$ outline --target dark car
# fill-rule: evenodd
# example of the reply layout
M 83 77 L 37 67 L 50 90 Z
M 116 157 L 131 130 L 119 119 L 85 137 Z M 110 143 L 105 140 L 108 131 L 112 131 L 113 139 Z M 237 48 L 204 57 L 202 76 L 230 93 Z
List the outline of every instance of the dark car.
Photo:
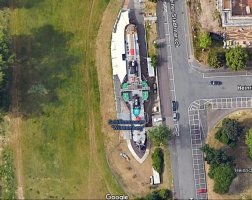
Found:
M 172 110 L 174 113 L 177 109 L 177 105 L 176 101 L 172 101 Z
M 157 84 L 155 83 L 153 83 L 153 93 L 155 93 L 156 95 L 157 91 Z
M 211 80 L 210 85 L 221 85 L 223 83 L 220 81 L 212 81 Z
M 219 41 L 223 41 L 224 38 L 223 38 L 222 34 L 211 32 L 210 31 L 210 36 L 212 39 L 213 40 L 219 42 Z
M 130 72 L 132 74 L 136 74 L 138 77 L 138 69 L 137 62 L 133 61 L 131 61 L 129 62 Z
M 139 107 L 140 105 L 140 101 L 139 97 L 135 97 L 134 100 L 133 105 L 134 109 L 135 107 Z

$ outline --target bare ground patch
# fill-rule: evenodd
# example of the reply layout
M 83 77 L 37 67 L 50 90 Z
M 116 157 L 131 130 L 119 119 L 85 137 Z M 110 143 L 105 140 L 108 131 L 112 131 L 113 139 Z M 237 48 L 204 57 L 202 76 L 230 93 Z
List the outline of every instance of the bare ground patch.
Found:
M 215 1 L 213 0 L 202 0 L 200 1 L 201 7 L 201 13 L 199 17 L 199 21 L 202 26 L 202 28 L 208 31 L 213 31 L 218 32 L 222 30 L 222 28 L 221 28 L 217 18 L 214 15 L 216 8 Z

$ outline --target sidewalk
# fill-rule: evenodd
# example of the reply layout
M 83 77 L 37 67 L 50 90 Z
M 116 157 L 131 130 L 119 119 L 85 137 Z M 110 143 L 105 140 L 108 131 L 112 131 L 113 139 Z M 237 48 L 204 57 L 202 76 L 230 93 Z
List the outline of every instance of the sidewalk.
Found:
M 252 76 L 252 69 L 250 69 L 239 71 L 234 71 L 228 68 L 220 67 L 222 68 L 215 69 L 213 68 L 200 63 L 193 57 L 195 56 L 190 56 L 194 58 L 192 58 L 188 60 L 188 63 L 192 69 L 193 69 L 199 73 L 203 74 L 204 77 L 219 76 Z

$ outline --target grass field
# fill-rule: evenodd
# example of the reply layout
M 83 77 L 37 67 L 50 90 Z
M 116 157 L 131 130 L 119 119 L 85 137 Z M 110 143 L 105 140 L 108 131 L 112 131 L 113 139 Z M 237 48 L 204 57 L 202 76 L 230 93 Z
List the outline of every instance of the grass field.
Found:
M 17 0 L 9 3 L 13 6 L 11 22 L 11 28 L 13 40 L 13 48 L 17 56 L 16 63 L 18 74 L 16 86 L 18 91 L 17 100 L 20 122 L 16 128 L 20 130 L 20 142 L 22 157 L 16 156 L 16 160 L 21 158 L 24 196 L 28 199 L 33 198 L 103 198 L 107 191 L 116 194 L 123 192 L 112 175 L 107 163 L 104 151 L 104 135 L 101 130 L 100 100 L 95 59 L 95 41 L 102 15 L 108 0 Z

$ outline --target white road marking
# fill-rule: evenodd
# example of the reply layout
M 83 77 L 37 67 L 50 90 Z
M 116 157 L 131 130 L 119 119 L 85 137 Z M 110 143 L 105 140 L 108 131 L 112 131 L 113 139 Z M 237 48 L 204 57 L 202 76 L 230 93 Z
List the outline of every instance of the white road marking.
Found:
M 164 12 L 167 12 L 167 5 L 165 1 L 163 4 Z
M 230 76 L 226 75 L 228 76 L 224 75 L 210 76 L 205 76 L 206 73 L 203 73 L 203 78 L 207 78 L 205 79 L 210 78 L 223 78 L 238 77 L 248 77 L 252 76 L 252 75 L 247 75 L 249 74 L 244 75 L 246 74 L 242 75 L 228 75 Z

